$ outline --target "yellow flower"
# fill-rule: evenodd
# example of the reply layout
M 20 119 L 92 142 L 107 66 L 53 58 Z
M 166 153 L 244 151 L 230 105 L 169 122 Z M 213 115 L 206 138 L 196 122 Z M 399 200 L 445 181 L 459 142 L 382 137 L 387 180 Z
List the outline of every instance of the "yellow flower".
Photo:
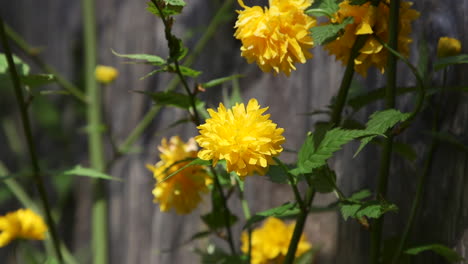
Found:
M 160 204 L 160 210 L 163 212 L 170 210 L 173 206 L 178 214 L 187 214 L 196 208 L 201 199 L 201 192 L 209 191 L 207 187 L 211 183 L 211 179 L 203 166 L 190 166 L 164 181 L 163 180 L 172 173 L 176 171 L 189 163 L 190 161 L 180 161 L 197 157 L 197 145 L 193 137 L 186 143 L 181 140 L 178 136 L 173 136 L 168 142 L 166 138 L 163 138 L 161 144 L 158 148 L 161 153 L 159 162 L 154 165 L 147 165 L 147 168 L 152 171 L 157 182 L 153 190 L 154 202 Z
M 247 59 L 248 63 L 256 62 L 263 72 L 269 72 L 273 69 L 276 76 L 280 71 L 289 76 L 292 70 L 296 69 L 293 63 L 305 63 L 307 59 L 312 58 L 312 54 L 308 50 L 313 47 L 313 42 L 309 32 L 310 28 L 316 25 L 316 19 L 304 14 L 304 10 L 311 5 L 311 0 L 269 0 L 269 7 L 263 9 L 259 6 L 247 7 L 242 0 L 238 0 L 239 4 L 245 9 L 238 12 L 238 19 L 235 25 L 236 31 L 234 36 L 242 42 L 241 55 Z
M 106 84 L 110 83 L 116 79 L 118 75 L 118 73 L 117 69 L 114 68 L 109 66 L 98 65 L 95 70 L 95 76 L 98 82 L 100 82 Z
M 286 225 L 284 222 L 279 219 L 273 217 L 269 217 L 261 228 L 253 230 L 251 239 L 252 255 L 252 264 L 259 264 L 282 263 L 288 251 L 289 243 L 293 233 L 295 224 Z M 312 248 L 312 246 L 306 239 L 304 235 L 302 235 L 298 244 L 296 254 L 296 258 Z M 248 250 L 248 233 L 244 231 L 241 238 L 242 244 L 242 251 L 247 254 Z
M 389 31 L 388 24 L 390 14 L 388 5 L 390 0 L 383 1 L 376 7 L 372 5 L 368 2 L 363 5 L 352 5 L 346 0 L 339 4 L 340 8 L 332 22 L 336 22 L 340 23 L 347 17 L 354 17 L 354 23 L 347 25 L 342 36 L 326 45 L 325 49 L 336 56 L 337 60 L 341 60 L 343 64 L 347 64 L 350 56 L 351 49 L 358 35 L 369 35 L 374 34 L 384 41 L 388 41 L 388 35 Z M 355 60 L 355 71 L 364 76 L 366 76 L 368 68 L 375 65 L 383 74 L 386 66 L 388 52 L 374 37 L 369 36 L 364 46 L 360 49 L 360 53 Z M 411 31 L 411 22 L 420 16 L 418 11 L 411 9 L 412 3 L 410 2 L 402 1 L 400 5 L 400 13 L 398 43 L 398 51 L 407 57 L 409 54 L 409 44 L 413 41 L 410 37 Z
M 10 243 L 12 240 L 17 239 L 44 240 L 47 227 L 43 220 L 40 216 L 29 209 L 20 209 L 16 211 L 8 213 L 4 216 L 0 216 L 0 247 L 3 247 Z
M 199 125 L 200 135 L 194 138 L 203 149 L 197 154 L 199 158 L 205 160 L 213 160 L 213 167 L 217 164 L 218 160 L 226 160 L 227 168 L 228 172 L 235 171 L 242 179 L 246 176 L 256 172 L 262 175 L 265 174 L 269 166 L 275 163 L 272 157 L 277 156 L 283 149 L 280 145 L 286 140 L 282 135 L 285 129 L 279 128 L 269 119 L 270 115 L 262 115 L 268 108 L 261 109 L 256 99 L 251 99 L 246 107 L 242 104 L 237 104 L 231 109 L 227 110 L 221 102 L 217 112 L 212 109 L 208 109 L 211 118 L 207 119 L 205 124 Z
M 438 42 L 437 52 L 437 56 L 440 58 L 458 55 L 461 51 L 461 44 L 459 40 L 454 38 L 446 37 L 441 37 Z

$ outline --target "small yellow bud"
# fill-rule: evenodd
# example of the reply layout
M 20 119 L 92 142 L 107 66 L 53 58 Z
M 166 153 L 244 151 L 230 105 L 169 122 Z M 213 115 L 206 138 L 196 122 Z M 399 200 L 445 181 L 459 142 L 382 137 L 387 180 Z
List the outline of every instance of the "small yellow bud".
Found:
M 454 56 L 460 53 L 461 51 L 461 45 L 460 41 L 454 38 L 446 37 L 441 37 L 438 42 L 437 52 L 437 56 L 440 58 L 452 56 Z
M 117 68 L 116 70 L 115 68 L 108 66 L 98 65 L 95 70 L 95 76 L 98 82 L 106 84 L 108 84 L 115 80 L 117 78 L 118 74 Z

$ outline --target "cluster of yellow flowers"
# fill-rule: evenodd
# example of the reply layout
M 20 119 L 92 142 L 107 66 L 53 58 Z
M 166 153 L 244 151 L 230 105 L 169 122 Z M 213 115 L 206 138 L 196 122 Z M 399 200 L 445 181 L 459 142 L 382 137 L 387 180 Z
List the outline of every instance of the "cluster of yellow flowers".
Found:
M 369 66 L 376 66 L 383 74 L 387 59 L 387 51 L 383 46 L 373 35 L 378 36 L 382 41 L 387 41 L 389 32 L 388 24 L 389 18 L 389 4 L 390 0 L 381 1 L 378 6 L 373 6 L 369 1 L 363 5 L 351 5 L 349 1 L 345 0 L 339 4 L 340 8 L 332 21 L 341 23 L 346 17 L 354 17 L 354 23 L 347 25 L 342 36 L 341 36 L 324 47 L 339 60 L 346 64 L 349 59 L 351 49 L 358 35 L 369 35 L 368 39 L 360 50 L 359 54 L 355 60 L 355 71 L 366 77 Z M 409 45 L 413 40 L 410 38 L 412 21 L 419 17 L 419 12 L 411 8 L 413 3 L 402 1 L 400 5 L 400 11 L 398 35 L 398 51 L 405 56 L 409 56 Z
M 263 8 L 259 6 L 249 7 L 244 4 L 242 0 L 239 0 L 239 4 L 245 9 L 239 12 L 239 16 L 235 26 L 237 29 L 234 36 L 242 41 L 241 55 L 245 57 L 249 63 L 256 62 L 263 72 L 269 72 L 273 70 L 275 74 L 282 72 L 289 76 L 291 71 L 296 69 L 293 63 L 305 63 L 307 59 L 312 58 L 312 54 L 308 51 L 314 44 L 309 32 L 310 28 L 316 25 L 316 19 L 309 16 L 304 13 L 305 9 L 311 5 L 311 0 L 269 0 L 269 8 Z
M 29 209 L 20 209 L 16 211 L 8 213 L 4 216 L 0 216 L 0 247 L 3 247 L 10 243 L 12 240 L 17 239 L 43 240 L 47 231 L 47 227 L 42 218 L 36 213 Z
M 197 158 L 197 146 L 193 137 L 186 143 L 181 140 L 178 136 L 173 136 L 168 142 L 166 138 L 163 138 L 161 144 L 158 148 L 161 153 L 159 162 L 154 165 L 147 165 L 147 168 L 152 171 L 157 182 L 153 190 L 154 202 L 160 203 L 160 210 L 164 212 L 174 208 L 178 214 L 185 214 L 189 213 L 196 208 L 201 199 L 201 192 L 208 192 L 208 187 L 211 183 L 211 179 L 203 166 L 191 166 L 181 171 L 168 179 L 166 177 L 180 169 L 189 163 L 191 158 Z
M 238 11 L 239 15 L 235 26 L 236 31 L 234 36 L 242 42 L 241 55 L 246 58 L 249 63 L 256 62 L 263 72 L 268 72 L 273 69 L 275 74 L 282 72 L 289 76 L 292 70 L 296 70 L 294 63 L 305 63 L 306 59 L 313 58 L 309 50 L 314 44 L 309 30 L 316 25 L 316 19 L 305 14 L 304 12 L 313 2 L 309 0 L 292 0 L 288 1 L 274 0 L 269 0 L 269 8 L 257 6 L 249 7 L 239 0 L 239 4 L 245 9 Z M 382 0 L 377 7 L 368 2 L 362 5 L 352 5 L 349 0 L 345 0 L 339 4 L 339 9 L 330 21 L 334 23 L 342 23 L 345 18 L 352 17 L 355 22 L 346 26 L 344 33 L 335 40 L 324 46 L 328 51 L 345 64 L 348 62 L 351 49 L 358 35 L 369 35 L 368 39 L 355 60 L 355 71 L 365 76 L 370 66 L 376 66 L 383 74 L 387 57 L 387 51 L 373 35 L 377 36 L 385 42 L 388 38 L 389 0 Z M 412 21 L 419 17 L 419 12 L 411 8 L 412 2 L 401 1 L 400 9 L 398 49 L 403 55 L 408 56 L 409 52 L 409 44 L 413 41 L 410 37 Z
M 294 229 L 294 224 L 287 225 L 279 219 L 272 217 L 267 218 L 267 219 L 262 227 L 252 231 L 251 244 L 252 250 L 251 263 L 258 264 L 283 263 L 283 260 L 288 250 L 289 242 L 292 236 Z M 312 248 L 311 244 L 307 242 L 306 237 L 302 235 L 297 247 L 296 256 L 299 256 Z M 247 232 L 243 232 L 241 239 L 242 243 L 242 251 L 247 254 L 248 251 L 249 240 Z
M 190 158 L 199 158 L 205 160 L 212 160 L 214 167 L 219 160 L 225 160 L 228 172 L 236 172 L 243 180 L 245 176 L 257 173 L 264 175 L 268 169 L 269 165 L 275 164 L 273 157 L 278 156 L 284 149 L 280 146 L 286 140 L 282 135 L 284 129 L 280 128 L 269 119 L 270 115 L 262 115 L 269 108 L 261 108 L 256 99 L 251 99 L 246 107 L 242 104 L 237 104 L 231 109 L 226 109 L 222 103 L 218 106 L 218 111 L 208 109 L 211 118 L 207 119 L 205 124 L 199 125 L 200 133 L 195 139 L 191 138 L 186 144 L 178 137 L 173 137 L 168 141 L 164 138 L 159 148 L 161 160 L 155 165 L 146 165 L 152 171 L 157 182 L 153 192 L 155 198 L 154 201 L 160 204 L 160 211 L 167 211 L 173 207 L 181 214 L 190 213 L 198 204 L 201 200 L 200 193 L 207 191 L 207 187 L 212 181 L 204 166 L 191 166 L 184 169 L 165 180 L 166 177 L 182 168 L 190 162 Z M 203 149 L 197 152 L 196 140 Z

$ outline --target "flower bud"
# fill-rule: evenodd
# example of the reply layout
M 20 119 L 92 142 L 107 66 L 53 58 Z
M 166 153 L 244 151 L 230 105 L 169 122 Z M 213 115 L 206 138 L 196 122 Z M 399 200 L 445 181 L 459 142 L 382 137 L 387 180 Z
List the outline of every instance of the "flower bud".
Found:
M 458 55 L 461 51 L 461 45 L 460 41 L 454 38 L 446 37 L 441 37 L 438 42 L 437 52 L 437 56 L 440 58 Z

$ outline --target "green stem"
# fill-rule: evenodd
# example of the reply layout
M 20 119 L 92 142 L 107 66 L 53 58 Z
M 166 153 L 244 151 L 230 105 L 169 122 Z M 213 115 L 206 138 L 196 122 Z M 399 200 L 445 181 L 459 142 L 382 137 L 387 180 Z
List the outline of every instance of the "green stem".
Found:
M 186 59 L 183 64 L 185 66 L 190 67 L 201 52 L 205 47 L 208 42 L 213 36 L 220 24 L 224 21 L 225 17 L 224 15 L 228 9 L 232 7 L 233 0 L 226 0 L 223 5 L 217 12 L 205 31 L 203 35 L 197 43 L 192 53 Z M 135 128 L 118 148 L 121 153 L 127 152 L 130 148 L 138 139 L 145 130 L 151 123 L 154 118 L 159 112 L 161 106 L 153 106 L 145 115 Z M 171 91 L 175 89 L 180 81 L 179 78 L 174 77 L 169 83 L 167 91 Z
M 33 169 L 33 176 L 46 216 L 46 221 L 49 227 L 50 233 L 52 238 L 57 259 L 61 263 L 63 263 L 63 258 L 60 250 L 58 237 L 56 233 L 55 225 L 51 214 L 51 210 L 45 188 L 44 181 L 41 174 L 34 141 L 31 130 L 29 116 L 27 111 L 27 107 L 24 101 L 23 93 L 20 80 L 14 63 L 13 58 L 8 42 L 4 27 L 3 19 L 0 16 L 0 36 L 1 40 L 7 60 L 9 69 L 15 92 L 16 99 L 19 107 L 24 132 Z
M 228 206 L 227 205 L 227 200 L 222 187 L 219 181 L 218 176 L 214 168 L 210 166 L 211 171 L 213 175 L 215 186 L 215 187 L 219 193 L 223 207 L 224 216 L 226 231 L 227 229 L 227 238 L 230 249 L 232 254 L 236 254 L 232 232 L 231 228 L 230 217 L 231 214 Z
M 335 126 L 339 126 L 341 121 L 341 115 L 343 110 L 346 103 L 347 97 L 351 84 L 355 70 L 354 69 L 355 64 L 354 60 L 359 54 L 359 50 L 362 48 L 366 41 L 368 36 L 366 35 L 359 35 L 356 39 L 351 50 L 351 53 L 347 65 L 339 90 L 332 112 L 330 122 Z
M 293 190 L 293 192 L 295 196 L 295 198 L 299 205 L 301 209 L 301 211 L 305 211 L 307 210 L 306 206 L 307 207 L 303 200 L 297 187 L 297 185 L 296 181 L 293 176 L 293 175 L 290 174 L 288 169 L 286 165 L 279 159 L 277 157 L 273 157 L 274 161 L 279 164 L 279 165 L 283 170 L 286 174 L 288 178 L 290 184 Z
M 237 184 L 239 191 L 239 196 L 241 203 L 242 208 L 245 219 L 247 222 L 251 217 L 251 212 L 247 201 L 245 198 L 244 191 L 241 187 L 244 183 L 241 181 L 239 177 L 236 177 Z M 248 236 L 248 249 L 247 256 L 248 258 L 247 263 L 251 263 L 252 245 L 252 229 L 250 226 L 247 228 Z
M 387 188 L 390 171 L 393 146 L 393 137 L 391 134 L 386 140 L 385 138 L 384 146 L 382 150 L 382 154 L 380 170 L 377 186 L 377 198 L 385 199 L 387 192 Z M 396 80 L 397 71 L 396 67 L 397 63 L 397 56 L 392 53 L 388 53 L 387 70 L 387 78 L 386 97 L 385 99 L 387 108 L 395 108 Z M 380 256 L 382 235 L 384 216 L 382 216 L 376 220 L 372 228 L 371 235 L 370 264 L 378 264 Z M 398 34 L 399 12 L 400 0 L 392 0 L 390 3 L 389 39 L 389 47 L 397 51 L 398 41 Z
M 89 101 L 87 107 L 88 137 L 89 158 L 91 167 L 99 171 L 105 171 L 105 166 L 103 144 L 103 139 L 101 131 L 102 120 L 101 97 L 101 90 L 98 86 L 94 75 L 97 59 L 96 29 L 95 12 L 95 4 L 94 0 L 83 0 L 82 5 L 83 10 L 84 36 L 85 64 L 85 73 L 86 93 Z M 93 181 L 93 188 L 94 196 L 92 212 L 92 230 L 93 260 L 95 264 L 103 264 L 108 263 L 107 218 L 107 204 L 105 186 L 103 181 L 97 179 Z
M 292 237 L 289 244 L 288 250 L 283 263 L 286 264 L 292 264 L 294 261 L 298 245 L 304 229 L 311 205 L 315 195 L 315 190 L 311 186 L 308 190 L 306 197 L 306 204 L 307 208 L 306 210 L 302 210 L 296 222 Z
M 5 25 L 5 30 L 8 37 L 24 52 L 29 56 L 30 56 L 34 63 L 36 63 L 41 69 L 50 74 L 54 75 L 57 82 L 59 84 L 72 95 L 77 99 L 86 104 L 86 98 L 83 92 L 73 84 L 67 80 L 52 67 L 44 62 L 39 55 L 39 49 L 35 48 L 30 45 L 18 34 L 14 31 L 7 25 Z

